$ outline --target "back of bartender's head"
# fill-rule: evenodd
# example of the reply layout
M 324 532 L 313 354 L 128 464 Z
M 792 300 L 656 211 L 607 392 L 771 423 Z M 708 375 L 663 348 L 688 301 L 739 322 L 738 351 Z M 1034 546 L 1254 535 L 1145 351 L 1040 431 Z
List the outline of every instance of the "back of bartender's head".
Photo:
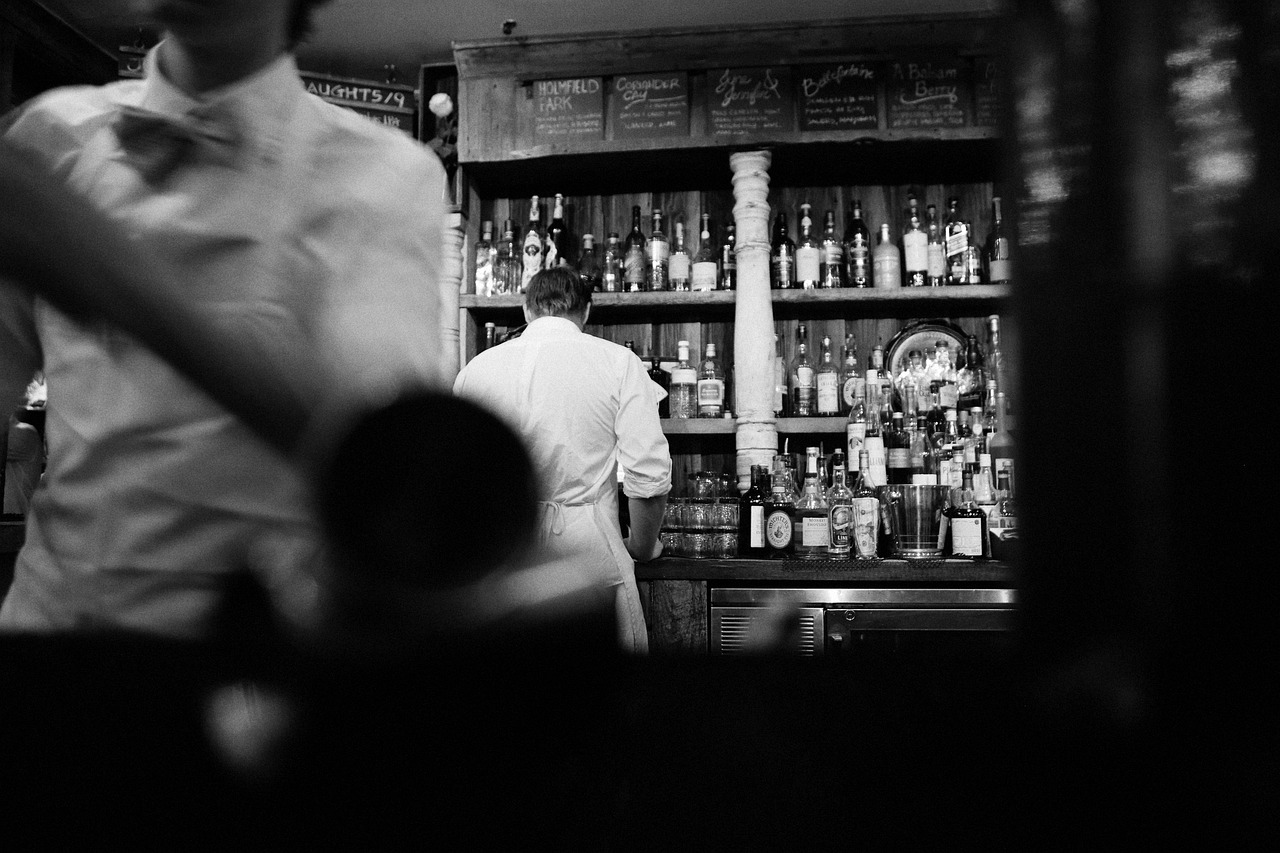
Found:
M 538 271 L 531 279 L 526 289 L 524 305 L 525 319 L 529 322 L 540 317 L 561 317 L 571 320 L 580 326 L 584 325 L 589 312 L 592 292 L 591 286 L 583 282 L 573 270 L 565 265 Z

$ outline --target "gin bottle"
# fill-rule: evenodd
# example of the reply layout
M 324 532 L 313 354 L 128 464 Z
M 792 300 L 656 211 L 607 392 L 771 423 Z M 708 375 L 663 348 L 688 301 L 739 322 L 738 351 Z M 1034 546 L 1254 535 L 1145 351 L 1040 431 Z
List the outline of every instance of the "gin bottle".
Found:
M 877 243 L 873 253 L 874 271 L 874 288 L 879 289 L 889 289 L 901 287 L 902 283 L 902 273 L 901 254 L 898 248 L 892 241 L 888 223 L 882 223 L 878 232 Z
M 670 414 L 672 418 L 683 419 L 697 417 L 697 395 L 698 373 L 689 360 L 689 341 L 678 341 L 678 362 L 672 370 L 670 380 Z
M 703 418 L 718 418 L 723 416 L 725 395 L 725 375 L 716 357 L 716 344 L 706 343 L 705 356 L 698 373 L 697 386 L 697 416 Z
M 928 273 L 928 237 L 921 225 L 916 197 L 912 194 L 909 198 L 908 222 L 902 238 L 904 261 L 906 273 L 906 285 L 914 287 L 922 287 L 927 285 Z
M 815 375 L 816 391 L 816 414 L 820 416 L 836 416 L 840 409 L 840 372 L 832 357 L 830 337 L 824 336 L 819 364 Z
M 477 296 L 491 296 L 497 292 L 495 282 L 495 273 L 497 249 L 493 242 L 493 223 L 489 220 L 485 220 L 482 225 L 482 233 L 481 238 L 476 245 L 474 283 L 475 287 L 474 291 Z
M 694 291 L 710 291 L 716 289 L 718 272 L 715 252 L 711 243 L 709 224 L 709 215 L 704 213 L 701 217 L 701 227 L 699 235 L 699 248 L 692 262 L 690 289 Z
M 691 258 L 685 246 L 684 223 L 678 218 L 674 225 L 674 240 L 668 262 L 669 289 L 673 291 L 689 291 L 691 287 Z
M 804 289 L 816 289 L 820 282 L 821 253 L 818 242 L 812 233 L 811 206 L 807 203 L 801 204 L 800 237 L 795 250 L 795 279 L 798 286 Z
M 601 290 L 606 293 L 623 292 L 625 288 L 624 270 L 625 256 L 617 232 L 609 232 L 600 267 L 600 274 Z

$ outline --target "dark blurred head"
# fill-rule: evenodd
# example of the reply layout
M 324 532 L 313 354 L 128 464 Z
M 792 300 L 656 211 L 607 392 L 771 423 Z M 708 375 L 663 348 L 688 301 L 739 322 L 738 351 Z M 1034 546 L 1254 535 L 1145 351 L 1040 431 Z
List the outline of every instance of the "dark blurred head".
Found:
M 531 279 L 525 293 L 525 310 L 529 320 L 544 316 L 563 317 L 582 323 L 585 319 L 591 301 L 591 288 L 581 280 L 577 274 L 566 265 L 538 271 Z
M 294 47 L 306 39 L 312 31 L 314 10 L 330 0 L 296 0 L 291 12 L 287 34 L 289 47 Z

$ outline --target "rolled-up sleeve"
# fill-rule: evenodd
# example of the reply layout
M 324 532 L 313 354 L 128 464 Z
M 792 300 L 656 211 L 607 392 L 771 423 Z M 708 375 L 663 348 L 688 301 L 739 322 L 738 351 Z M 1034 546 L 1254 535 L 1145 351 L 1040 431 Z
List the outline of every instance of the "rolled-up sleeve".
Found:
M 619 463 L 624 471 L 623 488 L 626 495 L 633 498 L 647 498 L 668 493 L 671 488 L 671 460 L 668 442 L 662 431 L 657 408 L 662 389 L 650 379 L 638 357 L 630 356 L 625 360 L 620 392 L 620 403 L 615 423 L 618 445 Z

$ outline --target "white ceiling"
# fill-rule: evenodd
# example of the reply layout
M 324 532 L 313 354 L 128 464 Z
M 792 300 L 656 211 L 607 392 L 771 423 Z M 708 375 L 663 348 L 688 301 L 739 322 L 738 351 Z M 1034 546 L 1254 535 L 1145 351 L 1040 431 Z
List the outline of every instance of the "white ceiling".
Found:
M 314 37 L 298 51 L 300 67 L 308 71 L 368 79 L 382 79 L 384 65 L 396 64 L 401 82 L 414 81 L 418 65 L 452 62 L 451 42 L 503 37 L 503 21 L 517 21 L 511 38 L 539 35 L 691 27 L 722 27 L 801 20 L 812 21 L 922 13 L 991 12 L 1005 7 L 1001 0 L 835 0 L 798 3 L 793 0 L 499 0 L 332 0 L 318 12 Z M 39 0 L 45 6 L 112 53 L 121 45 L 134 43 L 140 24 L 130 0 Z M 147 30 L 144 41 L 152 43 L 156 34 Z

